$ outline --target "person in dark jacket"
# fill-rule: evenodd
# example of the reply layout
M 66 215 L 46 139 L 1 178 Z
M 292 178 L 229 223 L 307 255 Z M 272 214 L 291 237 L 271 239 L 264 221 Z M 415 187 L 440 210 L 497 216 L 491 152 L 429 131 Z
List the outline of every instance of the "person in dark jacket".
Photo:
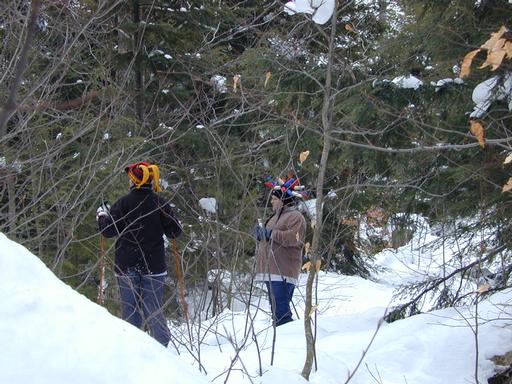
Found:
M 274 323 L 277 327 L 293 320 L 290 305 L 295 287 L 297 284 L 302 262 L 302 252 L 304 244 L 306 229 L 306 222 L 304 216 L 295 207 L 296 201 L 301 195 L 293 191 L 293 187 L 298 182 L 296 178 L 281 186 L 276 186 L 271 192 L 271 202 L 274 214 L 266 221 L 265 225 L 258 225 L 255 229 L 258 246 L 256 265 L 256 280 L 264 282 L 267 288 Z
M 164 286 L 167 270 L 163 234 L 168 238 L 177 238 L 182 232 L 182 228 L 171 207 L 167 201 L 156 193 L 160 191 L 158 166 L 147 162 L 140 162 L 129 166 L 125 170 L 131 181 L 130 192 L 114 203 L 111 208 L 104 205 L 98 208 L 96 216 L 101 233 L 108 238 L 117 237 L 115 248 L 115 272 L 120 290 L 122 313 L 122 318 L 140 329 L 147 323 L 150 335 L 166 347 L 171 337 L 162 309 Z

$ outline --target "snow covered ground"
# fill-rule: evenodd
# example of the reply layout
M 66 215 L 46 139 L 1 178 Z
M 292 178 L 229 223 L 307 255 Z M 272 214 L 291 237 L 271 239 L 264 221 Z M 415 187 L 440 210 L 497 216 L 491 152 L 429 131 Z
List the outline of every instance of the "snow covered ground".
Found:
M 172 329 L 179 352 L 174 347 L 164 348 L 144 333 L 111 315 L 104 309 L 74 291 L 55 277 L 38 258 L 0 233 L 0 294 L 2 298 L 0 309 L 0 383 L 18 384 L 37 383 L 197 383 L 216 382 L 263 384 L 280 383 L 295 384 L 307 382 L 300 375 L 305 357 L 305 343 L 302 319 L 277 328 L 274 353 L 272 353 L 273 332 L 264 295 L 256 295 L 250 311 L 225 311 L 217 317 L 192 326 L 189 331 L 185 326 Z M 363 357 L 362 362 L 350 382 L 356 384 L 382 383 L 396 384 L 476 383 L 475 374 L 481 384 L 495 371 L 490 357 L 512 350 L 512 320 L 510 306 L 512 291 L 505 291 L 479 303 L 476 318 L 475 307 L 449 308 L 415 316 L 388 324 L 380 321 L 392 299 L 394 289 L 400 282 L 414 280 L 414 275 L 433 265 L 422 263 L 430 254 L 416 252 L 412 246 L 407 245 L 396 251 L 387 250 L 377 256 L 377 264 L 389 268 L 372 280 L 321 272 L 318 286 L 317 371 L 313 370 L 310 381 L 319 384 L 344 383 Z M 304 274 L 293 298 L 298 314 L 303 319 L 303 299 L 306 276 Z M 447 257 L 450 249 L 433 249 L 434 258 Z M 478 357 L 475 352 L 476 329 L 478 338 Z

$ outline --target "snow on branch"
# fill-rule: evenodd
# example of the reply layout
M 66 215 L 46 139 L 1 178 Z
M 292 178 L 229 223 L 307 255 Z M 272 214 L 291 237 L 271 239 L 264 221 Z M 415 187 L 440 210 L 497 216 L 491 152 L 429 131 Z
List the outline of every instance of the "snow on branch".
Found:
M 336 4 L 335 0 L 294 0 L 286 3 L 284 7 L 284 11 L 289 15 L 293 15 L 297 13 L 303 13 L 312 15 L 312 19 L 315 23 L 320 24 L 325 24 L 331 17 L 335 9 Z

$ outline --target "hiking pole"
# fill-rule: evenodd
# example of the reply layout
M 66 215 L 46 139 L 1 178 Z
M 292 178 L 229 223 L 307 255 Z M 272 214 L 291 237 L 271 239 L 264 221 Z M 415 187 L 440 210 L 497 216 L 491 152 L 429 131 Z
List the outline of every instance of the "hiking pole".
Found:
M 105 304 L 104 303 L 104 292 L 103 287 L 104 289 L 105 271 L 105 238 L 104 236 L 100 234 L 100 242 L 99 265 L 99 283 L 97 299 L 97 303 L 101 305 Z
M 178 282 L 179 298 L 184 314 L 185 319 L 188 325 L 189 320 L 188 315 L 188 305 L 185 299 L 185 284 L 183 274 L 181 267 L 181 260 L 179 254 L 177 250 L 177 244 L 176 239 L 172 239 L 172 246 L 174 257 L 175 263 L 176 275 Z

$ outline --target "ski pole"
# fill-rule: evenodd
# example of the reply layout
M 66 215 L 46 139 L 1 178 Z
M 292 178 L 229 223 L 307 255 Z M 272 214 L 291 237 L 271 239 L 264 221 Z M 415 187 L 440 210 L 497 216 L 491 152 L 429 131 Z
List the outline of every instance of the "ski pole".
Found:
M 103 287 L 104 289 L 105 269 L 105 256 L 104 258 L 105 250 L 105 237 L 102 235 L 100 235 L 100 251 L 99 258 L 100 256 L 99 263 L 99 283 L 97 299 L 97 303 L 101 305 L 105 304 L 104 303 L 104 294 Z
M 181 267 L 181 260 L 179 254 L 177 250 L 177 244 L 176 239 L 172 239 L 173 251 L 175 263 L 176 274 L 178 282 L 179 295 L 179 299 L 183 310 L 185 319 L 188 325 L 188 305 L 185 299 L 185 286 L 183 274 Z

